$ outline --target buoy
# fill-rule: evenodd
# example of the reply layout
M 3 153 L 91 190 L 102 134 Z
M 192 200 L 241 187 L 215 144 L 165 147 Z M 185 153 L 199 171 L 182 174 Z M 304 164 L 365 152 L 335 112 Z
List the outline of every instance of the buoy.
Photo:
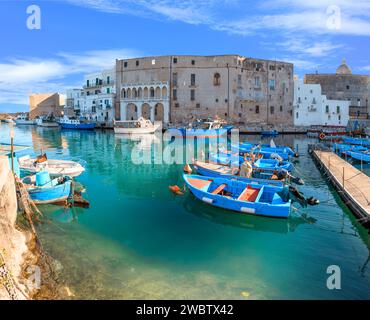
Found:
M 170 191 L 177 195 L 183 195 L 183 191 L 176 185 L 172 185 L 174 186 L 169 186 Z
M 188 174 L 191 174 L 192 172 L 192 170 L 189 164 L 186 164 L 183 169 L 184 172 Z
M 320 132 L 319 138 L 320 140 L 324 140 L 326 136 L 323 132 L 321 134 Z

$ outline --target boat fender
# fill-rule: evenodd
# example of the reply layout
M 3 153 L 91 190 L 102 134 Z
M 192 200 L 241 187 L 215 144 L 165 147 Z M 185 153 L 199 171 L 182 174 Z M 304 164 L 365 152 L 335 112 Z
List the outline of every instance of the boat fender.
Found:
M 312 206 L 317 205 L 321 202 L 317 199 L 313 197 L 311 197 L 307 199 L 307 203 Z
M 183 195 L 183 191 L 176 185 L 172 185 L 174 186 L 169 186 L 170 191 L 175 194 L 178 195 Z
M 202 200 L 202 201 L 206 203 L 211 204 L 213 203 L 213 199 L 211 199 L 207 197 L 203 197 Z
M 252 214 L 255 214 L 255 209 L 246 207 L 241 207 L 241 212 Z
M 184 172 L 188 174 L 191 174 L 192 172 L 192 170 L 189 164 L 186 164 L 183 169 Z

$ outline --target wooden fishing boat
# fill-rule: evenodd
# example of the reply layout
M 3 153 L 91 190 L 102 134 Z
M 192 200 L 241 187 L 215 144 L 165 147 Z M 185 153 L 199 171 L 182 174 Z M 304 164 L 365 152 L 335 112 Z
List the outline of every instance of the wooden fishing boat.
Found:
M 19 166 L 23 174 L 33 174 L 42 171 L 48 171 L 51 177 L 57 177 L 66 175 L 72 177 L 78 176 L 86 170 L 82 165 L 77 162 L 68 160 L 64 160 L 48 159 L 45 154 L 36 158 L 31 158 L 28 154 L 27 156 L 19 157 L 18 160 Z
M 287 218 L 290 213 L 291 200 L 284 201 L 278 193 L 283 191 L 283 187 L 268 185 L 264 185 L 252 182 L 250 183 L 242 181 L 222 178 L 212 178 L 204 176 L 194 175 L 187 175 L 185 173 L 183 177 L 187 186 L 196 198 L 208 204 L 218 207 L 242 213 L 281 218 Z
M 293 167 L 292 163 L 288 161 L 281 161 L 274 159 L 265 159 L 261 158 L 263 159 L 258 159 L 252 163 L 253 167 L 265 171 L 274 171 L 278 170 L 278 171 L 283 169 L 288 171 L 288 172 L 292 171 Z M 223 153 L 210 153 L 209 158 L 212 162 L 221 164 L 226 165 L 238 166 L 244 162 L 244 157 L 236 155 L 236 156 L 229 153 Z M 251 158 L 247 158 L 247 160 L 251 161 Z
M 71 193 L 72 182 L 72 178 L 66 176 L 58 177 L 60 178 L 51 179 L 49 174 L 47 171 L 43 171 L 30 176 L 23 178 L 22 181 L 26 188 L 28 192 L 30 197 L 34 202 L 36 204 L 43 204 L 58 203 L 67 200 Z
M 264 146 L 248 143 L 240 143 L 239 146 L 235 145 L 231 145 L 231 151 L 234 152 L 238 152 L 241 154 L 247 153 L 251 153 L 263 155 L 264 158 L 272 158 L 276 156 L 277 155 L 278 156 L 283 160 L 289 160 L 289 156 L 293 156 L 297 157 L 298 155 L 291 148 L 287 147 L 280 146 L 278 147 L 271 147 L 266 145 L 262 145 Z
M 80 119 L 74 118 L 69 118 L 65 116 L 59 120 L 59 125 L 60 125 L 62 129 L 84 130 L 92 130 L 94 129 L 96 124 L 87 120 L 86 118 L 82 117 L 78 118 Z
M 149 120 L 145 119 L 141 116 L 138 120 L 126 121 L 115 121 L 114 124 L 114 132 L 118 134 L 153 134 L 160 128 L 161 124 L 156 123 L 154 124 Z
M 358 145 L 370 147 L 370 139 L 364 138 L 359 138 L 347 137 L 343 137 L 342 141 L 348 144 Z
M 349 151 L 344 152 L 353 159 L 357 161 L 363 162 L 370 163 L 370 153 L 361 152 Z
M 213 119 L 207 119 L 205 120 L 198 120 L 189 124 L 189 126 L 185 127 L 172 128 L 168 129 L 169 133 L 175 136 L 180 136 L 184 138 L 195 138 L 193 137 L 202 138 L 216 138 L 220 136 L 229 134 L 234 126 L 226 124 L 226 122 L 219 119 L 211 120 Z
M 237 179 L 246 182 L 255 182 L 261 184 L 269 184 L 277 186 L 283 186 L 285 179 L 284 175 L 279 178 L 279 174 L 275 174 L 272 172 L 265 172 L 265 173 L 257 171 L 252 172 L 252 177 L 248 178 L 239 176 L 239 170 L 236 168 L 232 168 L 228 166 L 218 164 L 202 162 L 203 161 L 194 161 L 193 166 L 197 173 L 198 174 L 204 176 L 223 178 L 230 179 Z
M 36 124 L 35 120 L 33 120 L 29 119 L 28 115 L 26 114 L 22 114 L 16 117 L 18 118 L 15 119 L 15 123 L 18 125 L 34 125 Z
M 262 131 L 261 134 L 262 137 L 275 137 L 279 135 L 278 131 L 276 130 L 264 130 L 266 131 Z

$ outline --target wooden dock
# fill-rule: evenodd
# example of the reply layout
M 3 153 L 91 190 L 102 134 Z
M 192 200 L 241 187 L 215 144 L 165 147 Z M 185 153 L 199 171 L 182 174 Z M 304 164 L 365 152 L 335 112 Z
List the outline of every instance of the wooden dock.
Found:
M 310 150 L 312 156 L 319 167 L 328 177 L 345 203 L 362 223 L 369 227 L 370 225 L 370 177 L 363 173 L 331 151 Z

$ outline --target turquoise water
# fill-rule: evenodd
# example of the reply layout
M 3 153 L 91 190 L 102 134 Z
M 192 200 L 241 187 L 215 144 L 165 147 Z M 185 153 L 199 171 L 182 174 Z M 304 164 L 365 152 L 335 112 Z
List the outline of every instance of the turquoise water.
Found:
M 147 149 L 159 142 L 150 138 L 133 141 L 115 135 L 110 131 L 83 132 L 21 126 L 15 128 L 15 143 L 32 145 L 32 152 L 46 151 L 50 158 L 54 157 L 79 160 L 86 166 L 86 172 L 76 179 L 86 187 L 85 197 L 90 201 L 90 209 L 75 208 L 67 209 L 50 205 L 40 207 L 49 220 L 37 228 L 45 250 L 61 263 L 60 281 L 70 288 L 71 298 L 94 299 L 185 299 L 315 299 L 370 299 L 370 239 L 367 231 L 358 224 L 337 195 L 326 183 L 307 153 L 307 144 L 311 141 L 303 136 L 288 136 L 276 138 L 276 143 L 285 143 L 296 147 L 302 156 L 295 162 L 296 174 L 306 179 L 306 185 L 299 188 L 308 196 L 315 196 L 322 202 L 319 206 L 296 210 L 288 220 L 280 220 L 236 214 L 211 207 L 198 201 L 190 194 L 175 196 L 167 190 L 169 185 L 183 185 L 181 177 L 183 165 L 134 165 L 131 159 L 131 151 L 139 145 Z M 337 265 L 341 268 L 342 290 L 328 290 L 326 286 L 327 275 L 326 270 L 329 265 Z M 8 126 L 3 124 L 0 128 L 0 142 L 8 142 Z M 242 138 L 257 142 L 259 137 L 247 136 Z

